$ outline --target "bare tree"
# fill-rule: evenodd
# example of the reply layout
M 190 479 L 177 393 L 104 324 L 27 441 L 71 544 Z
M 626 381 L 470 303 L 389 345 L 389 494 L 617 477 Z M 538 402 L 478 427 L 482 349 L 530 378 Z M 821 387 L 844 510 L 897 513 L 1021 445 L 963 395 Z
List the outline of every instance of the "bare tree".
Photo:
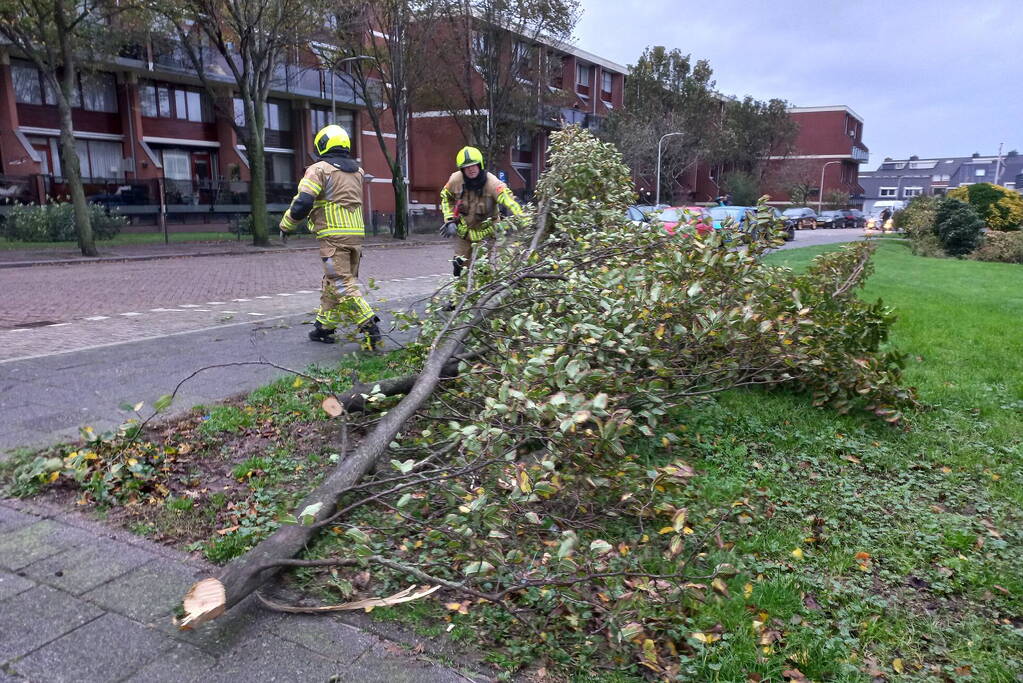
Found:
M 552 100 L 552 94 L 547 86 L 549 68 L 560 68 L 560 63 L 552 65 L 542 46 L 564 43 L 570 39 L 581 10 L 577 0 L 446 0 L 438 29 L 433 35 L 433 56 L 440 68 L 435 87 L 438 108 L 449 112 L 460 127 L 464 139 L 481 148 L 486 159 L 494 159 L 521 131 L 537 126 L 545 103 Z
M 252 233 L 254 246 L 269 246 L 269 233 L 266 188 L 265 145 L 266 103 L 271 86 L 287 57 L 307 42 L 319 16 L 312 3 L 293 0 L 143 0 L 153 11 L 163 16 L 177 36 L 205 89 L 215 101 L 224 86 L 213 77 L 217 71 L 226 71 L 233 80 L 244 111 L 244 121 L 239 123 L 232 112 L 220 112 L 232 118 L 238 136 L 245 146 L 251 174 Z
M 381 151 L 391 171 L 395 203 L 395 237 L 402 239 L 408 236 L 408 137 L 412 103 L 418 99 L 419 92 L 434 79 L 431 74 L 436 64 L 428 55 L 429 40 L 435 28 L 441 0 L 340 0 L 332 6 L 334 32 L 328 37 L 336 48 L 336 54 L 327 55 L 327 61 L 336 63 L 342 59 L 350 61 L 350 70 L 358 95 L 363 99 Z M 388 146 L 385 134 L 386 116 L 392 117 L 395 131 L 394 151 Z
M 75 147 L 72 115 L 80 68 L 95 61 L 98 55 L 114 45 L 110 37 L 125 34 L 111 30 L 111 22 L 125 11 L 125 6 L 115 0 L 0 0 L 0 34 L 9 41 L 36 66 L 42 75 L 46 88 L 55 98 L 59 119 L 61 168 L 70 192 L 79 247 L 84 256 L 97 256 L 88 206 L 83 188 L 80 163 Z

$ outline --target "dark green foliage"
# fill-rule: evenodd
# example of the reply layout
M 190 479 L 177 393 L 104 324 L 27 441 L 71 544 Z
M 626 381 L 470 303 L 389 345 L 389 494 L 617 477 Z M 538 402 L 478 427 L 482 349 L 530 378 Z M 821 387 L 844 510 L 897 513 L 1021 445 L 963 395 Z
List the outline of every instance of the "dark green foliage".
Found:
M 969 205 L 954 198 L 944 198 L 938 205 L 935 216 L 935 231 L 947 254 L 954 256 L 962 256 L 971 252 L 980 244 L 985 224 L 974 209 Z
M 728 174 L 723 178 L 722 186 L 731 196 L 731 204 L 737 206 L 750 206 L 755 205 L 760 195 L 757 178 L 748 172 L 737 171 Z
M 3 223 L 3 235 L 7 240 L 31 242 L 50 242 L 73 241 L 77 239 L 73 208 L 71 203 L 52 203 L 43 205 L 18 205 L 13 207 Z M 89 208 L 93 234 L 96 239 L 105 240 L 117 236 L 123 226 L 127 224 L 127 219 L 114 211 L 109 212 L 99 205 L 90 204 Z

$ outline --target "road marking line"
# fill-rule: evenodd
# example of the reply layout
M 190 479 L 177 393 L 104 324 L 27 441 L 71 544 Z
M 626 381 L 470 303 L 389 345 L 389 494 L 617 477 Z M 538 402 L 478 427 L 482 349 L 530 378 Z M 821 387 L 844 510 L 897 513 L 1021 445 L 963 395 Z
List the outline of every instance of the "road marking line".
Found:
M 247 314 L 251 316 L 261 316 L 265 315 L 263 313 L 255 312 L 248 312 Z
M 104 320 L 109 318 L 108 316 L 96 315 L 98 316 L 93 316 L 85 318 L 85 320 L 90 321 L 97 321 Z
M 64 322 L 62 323 L 57 323 L 46 325 L 46 327 L 58 327 L 62 326 L 71 325 L 71 323 L 69 322 Z
M 215 301 L 209 301 L 211 302 L 206 302 L 206 305 L 222 305 L 226 303 L 227 302 Z
M 247 302 L 251 301 L 251 299 L 245 298 L 235 298 L 237 299 L 232 299 L 232 302 Z
M 10 330 L 11 333 L 18 332 L 25 332 L 30 331 L 31 328 L 14 328 Z
M 158 308 L 148 309 L 152 312 L 187 312 L 183 309 L 173 308 L 164 308 L 160 307 L 162 308 Z
M 199 308 L 199 305 L 191 304 L 182 304 L 178 306 L 181 308 Z
M 126 312 L 119 315 L 129 317 L 135 316 L 139 316 L 143 314 L 136 312 Z
M 278 293 L 277 296 L 288 297 L 293 295 L 290 293 Z
M 266 295 L 263 295 L 255 297 L 257 299 L 271 299 L 272 297 Z
M 219 312 L 226 314 L 236 314 L 237 312 L 238 311 L 228 310 L 222 310 Z
M 298 293 L 303 294 L 307 294 L 316 293 L 315 291 L 309 290 L 298 290 L 297 294 Z
M 204 309 L 201 308 L 197 309 L 193 309 L 197 312 L 211 312 L 211 309 Z

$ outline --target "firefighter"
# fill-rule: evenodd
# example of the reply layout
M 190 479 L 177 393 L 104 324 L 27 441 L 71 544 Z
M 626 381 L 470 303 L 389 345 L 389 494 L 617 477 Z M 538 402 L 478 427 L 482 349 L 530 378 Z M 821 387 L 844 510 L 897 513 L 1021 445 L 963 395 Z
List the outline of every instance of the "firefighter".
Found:
M 467 146 L 462 148 L 456 155 L 456 163 L 460 169 L 453 173 L 441 191 L 441 206 L 445 222 L 441 232 L 447 237 L 456 237 L 453 261 L 453 275 L 458 277 L 468 262 L 475 244 L 491 237 L 495 231 L 494 222 L 500 215 L 499 206 L 503 206 L 514 215 L 520 215 L 522 210 L 509 188 L 494 175 L 484 170 L 484 159 L 479 149 Z
M 365 231 L 362 211 L 364 171 L 351 156 L 351 143 L 348 133 L 339 125 L 327 125 L 314 136 L 314 148 L 320 159 L 308 167 L 298 186 L 298 191 L 279 226 L 283 236 L 293 231 L 299 222 L 308 217 L 310 228 L 319 241 L 319 253 L 324 269 L 320 302 L 314 328 L 309 334 L 309 340 L 325 343 L 335 343 L 334 331 L 343 322 L 353 322 L 364 339 L 363 348 L 376 351 L 383 343 L 378 325 L 379 319 L 360 292 L 357 281 Z

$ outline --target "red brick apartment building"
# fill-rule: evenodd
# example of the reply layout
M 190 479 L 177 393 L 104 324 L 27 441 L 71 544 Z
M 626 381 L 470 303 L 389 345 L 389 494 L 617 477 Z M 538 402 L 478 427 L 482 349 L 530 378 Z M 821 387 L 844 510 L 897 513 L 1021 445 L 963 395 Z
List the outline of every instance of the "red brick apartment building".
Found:
M 525 72 L 531 75 L 521 79 L 522 85 L 547 92 L 537 92 L 537 102 L 545 101 L 536 120 L 524 122 L 522 130 L 500 158 L 486 160 L 487 169 L 505 178 L 513 191 L 520 195 L 530 195 L 543 171 L 550 133 L 567 125 L 576 124 L 596 132 L 610 112 L 623 106 L 626 67 L 566 44 L 531 45 L 523 41 L 512 41 L 501 59 L 511 61 L 518 54 L 530 55 L 533 63 Z M 454 169 L 454 158 L 458 149 L 466 143 L 461 129 L 449 110 L 458 108 L 458 103 L 443 110 L 417 111 L 412 116 L 410 166 L 412 199 L 421 206 L 435 206 L 440 189 Z M 482 82 L 473 86 L 482 89 Z
M 798 132 L 792 152 L 784 157 L 770 157 L 765 175 L 764 192 L 771 195 L 773 204 L 790 204 L 788 189 L 797 184 L 806 184 L 814 188 L 820 187 L 823 172 L 822 196 L 834 191 L 848 192 L 854 205 L 862 205 L 863 189 L 858 183 L 859 165 L 868 162 L 869 151 L 862 141 L 864 120 L 848 106 L 794 107 L 787 110 L 798 127 Z
M 242 120 L 240 101 L 232 97 L 231 82 L 223 76 L 223 96 L 213 101 L 201 86 L 185 55 L 173 46 L 162 51 L 151 45 L 136 57 L 117 57 L 92 74 L 83 73 L 78 80 L 73 117 L 75 141 L 89 198 L 110 203 L 142 224 L 154 222 L 158 210 L 162 183 L 168 222 L 219 222 L 248 213 L 248 162 L 231 120 Z M 393 211 L 390 175 L 374 133 L 345 73 L 333 75 L 309 52 L 280 70 L 266 106 L 266 160 L 270 209 L 282 211 L 293 195 L 296 181 L 312 158 L 312 132 L 334 120 L 352 132 L 353 151 L 372 178 L 367 189 L 366 210 Z M 58 115 L 54 97 L 32 63 L 0 45 L 0 203 L 43 201 L 65 193 L 58 150 Z

